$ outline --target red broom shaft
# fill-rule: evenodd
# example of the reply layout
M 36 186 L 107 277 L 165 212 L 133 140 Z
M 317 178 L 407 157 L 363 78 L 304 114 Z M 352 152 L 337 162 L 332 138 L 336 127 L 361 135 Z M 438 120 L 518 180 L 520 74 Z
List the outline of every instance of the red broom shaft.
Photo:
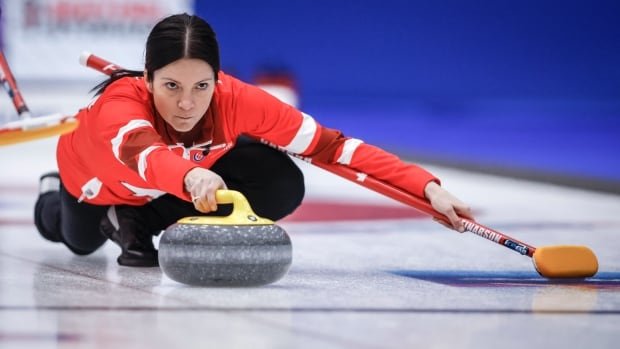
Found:
M 345 166 L 337 164 L 328 164 L 312 162 L 316 166 L 377 192 L 389 197 L 395 200 L 417 209 L 449 224 L 451 223 L 448 218 L 442 214 L 436 211 L 428 201 L 420 198 L 391 185 Z M 460 218 L 464 221 L 465 229 L 468 231 L 504 246 L 524 255 L 532 257 L 536 249 L 532 246 L 524 243 L 497 231 L 493 230 L 467 218 Z
M 84 65 L 107 75 L 111 75 L 115 71 L 116 71 L 122 68 L 102 58 L 88 52 L 84 52 L 80 57 L 80 63 Z
M 16 81 L 12 73 L 4 55 L 3 52 L 0 52 L 0 71 L 1 82 L 4 87 L 7 91 L 17 111 L 20 116 L 25 113 L 30 112 L 17 86 Z

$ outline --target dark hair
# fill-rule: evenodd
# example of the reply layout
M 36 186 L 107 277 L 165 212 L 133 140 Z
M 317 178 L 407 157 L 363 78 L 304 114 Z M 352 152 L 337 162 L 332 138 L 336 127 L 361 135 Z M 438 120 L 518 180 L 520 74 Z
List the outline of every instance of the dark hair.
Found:
M 151 31 L 147 39 L 145 54 L 145 68 L 150 83 L 155 71 L 181 58 L 188 58 L 201 59 L 210 65 L 214 71 L 216 82 L 220 68 L 219 48 L 215 33 L 209 24 L 200 17 L 184 13 L 169 16 L 157 23 Z M 100 94 L 113 82 L 121 78 L 129 76 L 143 76 L 143 71 L 122 69 L 113 73 L 110 78 L 95 86 L 91 91 L 97 91 L 96 95 Z

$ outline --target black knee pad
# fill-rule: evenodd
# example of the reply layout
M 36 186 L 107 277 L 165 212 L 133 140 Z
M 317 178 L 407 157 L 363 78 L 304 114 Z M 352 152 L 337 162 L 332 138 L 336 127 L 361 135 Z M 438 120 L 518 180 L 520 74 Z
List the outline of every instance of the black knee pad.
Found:
M 51 191 L 41 194 L 38 198 L 35 204 L 34 213 L 34 224 L 41 236 L 50 241 L 55 242 L 61 242 L 60 231 L 60 212 L 59 214 L 60 206 L 60 199 L 59 192 Z

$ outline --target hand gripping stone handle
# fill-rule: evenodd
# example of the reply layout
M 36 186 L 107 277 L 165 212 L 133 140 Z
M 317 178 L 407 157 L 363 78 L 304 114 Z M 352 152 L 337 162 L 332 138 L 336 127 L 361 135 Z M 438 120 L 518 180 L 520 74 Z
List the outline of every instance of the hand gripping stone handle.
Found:
M 233 204 L 233 209 L 230 215 L 226 216 L 198 216 L 183 218 L 177 222 L 179 223 L 188 224 L 195 224 L 228 225 L 272 225 L 275 223 L 268 219 L 258 216 L 252 209 L 249 203 L 243 194 L 237 191 L 231 190 L 216 190 L 216 200 L 218 204 Z

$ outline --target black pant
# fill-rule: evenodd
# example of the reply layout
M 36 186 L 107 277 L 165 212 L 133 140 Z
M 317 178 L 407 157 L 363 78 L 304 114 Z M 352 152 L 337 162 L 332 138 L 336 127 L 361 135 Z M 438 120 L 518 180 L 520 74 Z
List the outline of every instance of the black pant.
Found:
M 303 174 L 288 156 L 274 149 L 258 143 L 244 141 L 239 143 L 213 165 L 210 169 L 222 177 L 228 188 L 243 193 L 257 215 L 276 221 L 293 212 L 301 203 L 305 191 Z M 99 223 L 109 207 L 80 203 L 61 186 L 60 192 L 49 192 L 40 196 L 35 207 L 35 224 L 42 235 L 51 240 L 61 241 L 74 253 L 82 255 L 92 253 L 105 243 L 106 239 L 99 231 Z M 181 218 L 189 216 L 206 215 L 194 209 L 193 203 L 182 200 L 172 195 L 167 194 L 154 200 L 138 209 L 149 231 L 156 234 Z M 208 215 L 228 215 L 231 211 L 231 205 L 218 205 L 218 210 Z

